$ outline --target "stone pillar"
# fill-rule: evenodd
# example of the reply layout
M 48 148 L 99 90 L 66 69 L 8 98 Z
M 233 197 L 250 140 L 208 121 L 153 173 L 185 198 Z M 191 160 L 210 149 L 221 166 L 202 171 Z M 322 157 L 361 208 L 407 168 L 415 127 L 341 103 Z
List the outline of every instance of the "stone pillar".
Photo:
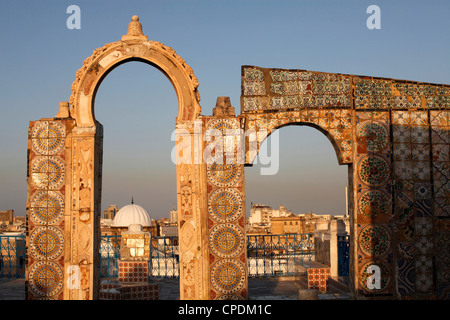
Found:
M 338 244 L 337 240 L 338 226 L 338 221 L 334 219 L 330 221 L 330 228 L 329 226 L 330 232 L 330 268 L 331 276 L 338 276 Z
M 202 121 L 185 121 L 177 123 L 176 132 L 177 189 L 178 217 L 180 264 L 180 300 L 206 300 L 208 296 L 207 286 L 208 286 L 209 273 L 205 271 L 208 267 L 208 255 L 205 229 L 207 224 L 206 168 L 202 158 Z
M 97 122 L 95 127 L 75 127 L 72 132 L 71 147 L 71 161 L 70 187 L 66 191 L 66 206 L 70 211 L 70 217 L 67 222 L 68 228 L 68 254 L 65 260 L 66 270 L 75 270 L 79 281 L 78 285 L 65 287 L 65 294 L 64 299 L 73 300 L 87 300 L 98 299 L 100 274 L 99 248 L 100 240 L 101 173 L 103 128 L 101 124 Z
M 234 109 L 231 105 L 228 97 L 219 97 L 214 111 L 215 117 L 205 117 L 204 121 L 205 133 L 215 137 L 205 146 L 204 152 L 209 155 L 208 162 L 206 166 L 208 206 L 207 211 L 207 232 L 204 236 L 208 243 L 209 270 L 205 275 L 209 277 L 208 290 L 208 299 L 212 300 L 247 299 L 248 295 L 248 273 L 245 228 L 245 204 L 244 161 L 240 138 L 240 120 L 234 116 Z
M 26 299 L 51 299 L 60 300 L 65 298 L 67 283 L 76 288 L 79 284 L 79 265 L 69 268 L 67 263 L 71 255 L 70 239 L 72 230 L 71 225 L 71 212 L 69 202 L 71 192 L 72 164 L 71 153 L 72 129 L 75 123 L 74 119 L 63 119 L 50 118 L 30 122 L 28 142 L 27 181 L 27 230 Z

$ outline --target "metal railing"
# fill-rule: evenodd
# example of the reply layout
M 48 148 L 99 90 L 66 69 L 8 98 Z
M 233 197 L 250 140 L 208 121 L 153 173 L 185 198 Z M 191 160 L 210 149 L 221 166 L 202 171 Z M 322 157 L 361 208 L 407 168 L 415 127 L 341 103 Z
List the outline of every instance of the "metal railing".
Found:
M 349 256 L 350 240 L 350 236 L 348 235 L 337 235 L 338 257 L 338 275 L 341 276 L 348 276 L 349 274 Z
M 5 235 L 1 234 L 0 237 L 0 278 L 25 278 L 26 251 L 26 235 Z
M 168 236 L 164 237 L 158 236 L 156 237 L 152 237 L 150 254 L 151 256 L 151 276 L 159 278 L 179 278 L 179 262 L 178 241 L 178 237 Z M 100 278 L 113 278 L 118 277 L 118 261 L 120 258 L 120 253 L 121 235 L 101 235 L 100 256 Z
M 257 235 L 247 236 L 247 250 L 249 277 L 265 277 L 295 275 L 294 259 L 299 258 L 306 260 L 314 260 L 314 234 L 286 234 L 284 235 Z M 178 237 L 152 237 L 151 260 L 151 277 L 166 278 L 179 278 L 179 264 Z M 25 278 L 26 250 L 25 235 L 0 235 L 1 252 L 0 259 L 0 278 Z M 100 278 L 114 278 L 118 276 L 118 263 L 120 256 L 121 235 L 105 235 L 101 237 L 100 250 Z
M 118 277 L 118 261 L 120 258 L 120 253 L 121 235 L 102 235 L 100 245 L 100 277 L 105 278 Z
M 294 234 L 272 235 L 261 235 L 247 236 L 247 245 L 248 273 L 249 277 L 262 277 L 285 276 L 290 276 L 295 275 L 295 259 L 299 258 L 310 261 L 314 259 L 314 233 L 306 234 Z
M 294 259 L 299 258 L 310 261 L 314 259 L 314 233 L 302 234 L 266 235 L 259 235 L 247 236 L 247 247 L 248 267 L 249 277 L 259 277 L 290 276 L 295 275 L 295 264 Z M 179 264 L 178 237 L 152 237 L 151 262 L 152 277 L 163 278 L 179 278 Z M 102 236 L 101 255 L 101 277 L 108 278 L 117 277 L 117 262 L 120 258 L 120 252 L 119 248 L 121 236 Z
M 152 238 L 152 246 L 151 253 L 152 257 L 151 261 L 152 271 L 151 276 L 159 278 L 179 278 L 179 255 L 178 236 L 159 236 Z

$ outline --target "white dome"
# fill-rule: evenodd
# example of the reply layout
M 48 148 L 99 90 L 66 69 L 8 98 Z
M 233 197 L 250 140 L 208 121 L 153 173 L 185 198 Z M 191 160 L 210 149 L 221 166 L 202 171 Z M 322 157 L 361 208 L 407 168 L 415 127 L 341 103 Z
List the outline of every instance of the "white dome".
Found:
M 116 227 L 127 227 L 132 224 L 139 224 L 143 226 L 152 226 L 152 220 L 146 210 L 140 206 L 135 204 L 131 204 L 125 206 L 118 211 L 111 225 L 111 226 Z

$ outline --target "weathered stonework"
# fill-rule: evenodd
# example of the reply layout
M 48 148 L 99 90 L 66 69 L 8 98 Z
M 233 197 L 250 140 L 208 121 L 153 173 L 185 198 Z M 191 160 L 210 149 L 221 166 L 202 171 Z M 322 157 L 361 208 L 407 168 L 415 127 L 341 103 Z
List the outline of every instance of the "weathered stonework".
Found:
M 235 132 L 239 132 L 240 126 L 240 119 L 234 116 L 234 109 L 231 105 L 228 97 L 219 97 L 215 110 L 221 109 L 221 116 L 209 117 L 203 117 L 205 129 L 215 131 L 221 134 L 222 138 L 211 152 L 215 152 L 209 160 L 215 159 L 213 163 L 207 164 L 206 172 L 207 176 L 208 212 L 208 230 L 210 283 L 209 298 L 222 300 L 237 299 L 248 299 L 248 291 L 247 243 L 245 233 L 245 197 L 244 168 L 243 161 L 239 162 L 240 142 L 234 136 L 232 141 L 229 136 Z
M 246 163 L 251 164 L 267 135 L 280 127 L 291 124 L 309 125 L 317 128 L 328 137 L 335 149 L 339 164 L 349 164 L 349 186 L 351 191 L 349 196 L 351 224 L 351 259 L 350 272 L 353 292 L 363 296 L 379 295 L 395 298 L 431 298 L 448 299 L 450 291 L 449 268 L 443 261 L 448 261 L 450 255 L 437 247 L 436 242 L 445 247 L 449 246 L 449 236 L 447 219 L 450 214 L 449 197 L 449 146 L 450 86 L 397 80 L 296 70 L 272 69 L 244 66 L 242 70 L 241 111 L 246 120 L 246 129 L 254 129 L 252 140 L 246 142 Z M 367 287 L 368 269 L 372 264 L 381 268 L 381 287 L 375 289 Z M 435 279 L 432 274 L 440 274 Z
M 241 115 L 235 116 L 228 98 L 221 97 L 212 116 L 201 116 L 197 79 L 188 65 L 174 50 L 144 35 L 138 17 L 133 17 L 126 35 L 120 40 L 96 49 L 77 72 L 69 102 L 60 103 L 58 114 L 53 118 L 30 122 L 28 139 L 27 196 L 27 299 L 99 299 L 99 256 L 103 128 L 94 116 L 94 103 L 96 92 L 104 77 L 116 67 L 129 61 L 141 61 L 156 67 L 169 78 L 178 96 L 177 149 L 177 186 L 180 265 L 180 299 L 244 299 L 248 298 L 245 223 L 245 195 L 244 162 L 207 163 L 199 160 L 210 147 L 200 134 L 210 129 L 222 133 L 238 129 L 253 130 L 243 144 L 229 144 L 229 137 L 222 140 L 224 155 L 231 154 L 237 159 L 242 155 L 246 164 L 251 164 L 258 153 L 261 144 L 274 129 L 293 124 L 307 125 L 317 128 L 329 138 L 336 152 L 338 163 L 349 166 L 349 212 L 351 220 L 350 274 L 352 290 L 360 296 L 380 295 L 395 298 L 448 298 L 450 293 L 448 260 L 450 239 L 449 174 L 450 86 L 367 77 L 296 70 L 268 69 L 244 66 L 242 72 Z M 367 287 L 368 267 L 374 264 L 381 268 L 381 288 L 375 290 Z M 193 146 L 189 152 L 182 153 L 184 142 Z
M 72 94 L 69 101 L 71 112 L 67 112 L 67 103 L 62 103 L 56 117 L 48 120 L 54 123 L 70 123 L 70 129 L 57 146 L 59 151 L 64 150 L 61 162 L 65 169 L 63 180 L 54 182 L 63 187 L 63 192 L 58 198 L 64 211 L 64 219 L 59 218 L 64 227 L 62 231 L 64 238 L 60 238 L 58 244 L 64 248 L 63 260 L 58 260 L 58 269 L 53 261 L 46 260 L 38 266 L 54 273 L 58 280 L 57 290 L 36 289 L 37 271 L 32 268 L 34 248 L 30 248 L 27 276 L 29 287 L 33 293 L 32 298 L 47 298 L 51 292 L 51 298 L 66 299 L 97 299 L 99 288 L 99 224 L 101 197 L 101 177 L 103 126 L 94 118 L 93 105 L 97 89 L 106 75 L 120 64 L 130 61 L 141 61 L 157 67 L 169 78 L 177 94 L 179 103 L 178 108 L 177 127 L 188 128 L 193 138 L 194 132 L 194 122 L 202 112 L 199 104 L 198 81 L 190 67 L 175 51 L 159 42 L 149 40 L 142 32 L 142 27 L 137 16 L 132 18 L 127 35 L 121 40 L 96 49 L 91 56 L 84 60 L 83 65 L 76 73 L 76 78 L 72 85 Z M 205 267 L 203 256 L 202 228 L 205 224 L 206 216 L 200 216 L 206 209 L 206 195 L 203 191 L 206 176 L 202 172 L 202 164 L 177 164 L 177 179 L 178 207 L 184 210 L 179 214 L 181 263 L 180 277 L 181 299 L 206 299 L 207 291 L 202 275 Z M 30 234 L 34 227 L 31 217 L 35 211 L 33 206 L 38 206 L 33 202 L 37 188 L 29 175 L 28 184 L 28 229 Z M 29 136 L 29 166 L 41 144 L 37 138 Z M 54 192 L 44 186 L 40 190 L 52 196 Z M 48 156 L 46 149 L 40 151 L 39 155 Z M 74 280 L 77 285 L 66 285 Z M 30 122 L 30 131 L 34 126 L 34 122 Z

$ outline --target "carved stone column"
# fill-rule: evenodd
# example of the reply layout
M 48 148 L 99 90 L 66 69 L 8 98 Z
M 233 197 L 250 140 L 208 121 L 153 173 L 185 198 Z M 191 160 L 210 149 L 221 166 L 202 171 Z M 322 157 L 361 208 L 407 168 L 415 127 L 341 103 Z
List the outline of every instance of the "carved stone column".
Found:
M 178 209 L 179 240 L 180 262 L 180 300 L 202 300 L 207 299 L 207 293 L 206 291 L 208 275 L 207 268 L 207 244 L 205 240 L 206 210 L 206 188 L 205 166 L 202 162 L 198 161 L 198 155 L 201 154 L 202 147 L 201 136 L 197 135 L 197 131 L 202 129 L 201 125 L 201 121 L 192 122 L 186 121 L 177 124 L 177 187 Z
M 67 287 L 66 298 L 71 300 L 82 299 L 98 299 L 99 270 L 100 216 L 102 140 L 103 130 L 101 124 L 97 123 L 97 127 L 77 127 L 73 129 L 71 142 L 72 154 L 72 167 L 70 198 L 67 203 L 70 204 L 70 252 L 66 264 L 70 264 L 72 270 L 79 273 L 79 285 Z

